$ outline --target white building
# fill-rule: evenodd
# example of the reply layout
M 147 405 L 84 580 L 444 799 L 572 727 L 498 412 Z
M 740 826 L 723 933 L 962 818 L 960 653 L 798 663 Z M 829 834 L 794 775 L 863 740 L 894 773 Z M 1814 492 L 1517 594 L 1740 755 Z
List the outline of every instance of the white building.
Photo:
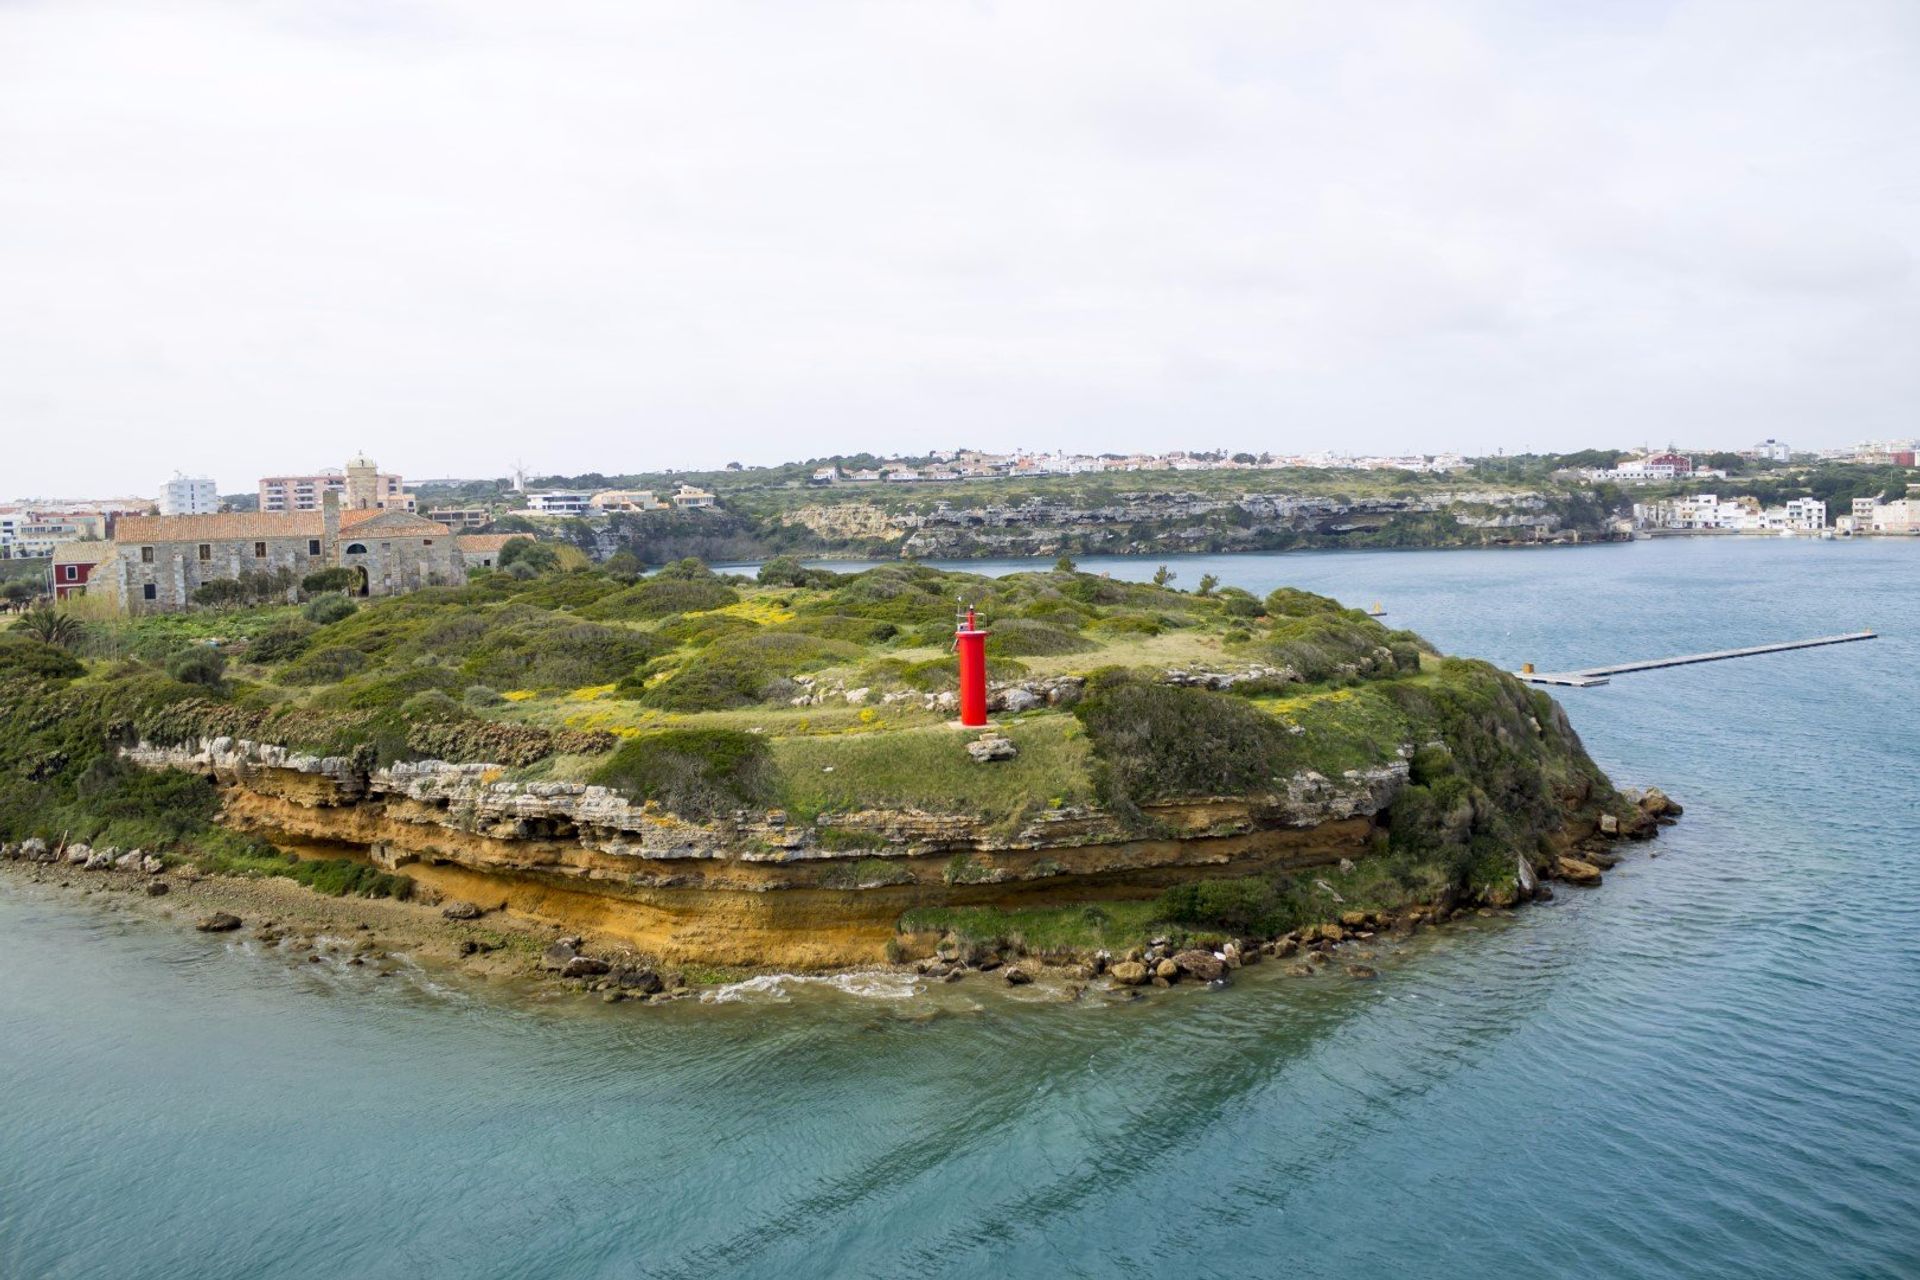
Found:
M 1826 503 L 1822 500 L 1807 498 L 1798 498 L 1787 502 L 1784 513 L 1784 528 L 1800 531 L 1819 531 L 1827 528 Z
M 1755 458 L 1780 462 L 1790 461 L 1792 451 L 1788 445 L 1773 438 L 1768 438 L 1749 449 L 1748 453 Z
M 205 477 L 188 477 L 176 472 L 175 477 L 163 485 L 158 501 L 159 513 L 163 516 L 218 514 L 220 501 L 215 480 Z
M 582 516 L 589 511 L 593 494 L 585 491 L 547 491 L 528 494 L 526 514 L 538 516 Z

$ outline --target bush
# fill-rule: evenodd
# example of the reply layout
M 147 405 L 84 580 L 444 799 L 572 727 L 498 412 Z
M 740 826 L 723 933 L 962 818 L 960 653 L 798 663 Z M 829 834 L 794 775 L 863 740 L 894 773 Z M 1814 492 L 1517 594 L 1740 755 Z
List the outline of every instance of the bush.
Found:
M 497 567 L 510 571 L 515 564 L 524 564 L 536 575 L 554 570 L 559 567 L 559 557 L 555 549 L 525 537 L 513 537 L 502 546 L 496 561 Z
M 1156 902 L 1156 917 L 1170 923 L 1234 933 L 1275 934 L 1295 925 L 1298 913 L 1271 881 L 1256 877 L 1208 880 L 1171 886 Z
M 290 620 L 260 633 L 247 644 L 244 654 L 248 660 L 260 664 L 274 664 L 292 660 L 305 651 L 314 628 L 310 623 Z
M 1259 599 L 1246 590 L 1234 587 L 1220 589 L 1216 597 L 1222 604 L 1227 616 L 1237 618 L 1252 618 L 1260 616 L 1264 609 Z
M 358 607 L 352 600 L 342 595 L 320 595 L 307 603 L 302 611 L 305 618 L 316 625 L 325 626 L 343 620 L 356 612 Z
M 173 679 L 182 683 L 218 689 L 222 684 L 227 660 L 225 654 L 215 647 L 204 645 L 197 645 L 178 654 L 167 663 L 166 672 Z
M 300 658 L 282 669 L 277 677 L 280 683 L 292 685 L 308 685 L 334 683 L 367 669 L 371 664 L 371 659 L 358 649 L 335 645 L 309 651 Z
M 358 570 L 336 565 L 307 575 L 300 582 L 301 590 L 311 596 L 329 593 L 345 593 L 358 587 L 360 576 Z
M 773 803 L 777 779 L 771 754 L 762 736 L 726 729 L 673 729 L 629 739 L 589 780 L 613 789 L 635 802 L 655 801 L 674 814 L 698 820 L 710 820 L 742 807 L 764 807 Z
M 1214 795 L 1244 796 L 1271 792 L 1290 767 L 1292 743 L 1285 727 L 1261 710 L 1231 695 L 1152 683 L 1124 672 L 1096 672 L 1074 713 L 1086 727 L 1098 762 L 1096 781 L 1106 802 L 1121 808 L 1161 800 Z
M 49 680 L 69 680 L 85 674 L 85 666 L 63 649 L 23 636 L 0 632 L 0 680 L 12 676 L 28 676 Z
M 703 578 L 669 577 L 660 575 L 604 599 L 580 612 L 582 617 L 606 620 L 641 620 L 681 613 L 704 612 L 737 603 L 741 597 L 732 587 L 711 577 Z
M 988 647 L 990 655 L 1022 656 L 1045 656 L 1084 652 L 1097 648 L 1096 644 L 1078 635 L 1041 622 L 1021 619 L 1011 619 L 995 625 L 989 634 Z
M 1305 617 L 1321 614 L 1337 614 L 1345 611 L 1337 601 L 1330 598 L 1288 587 L 1280 587 L 1269 593 L 1264 602 L 1265 612 L 1272 617 Z
M 467 687 L 463 693 L 463 701 L 467 706 L 475 708 L 486 708 L 500 705 L 504 700 L 498 692 L 491 687 L 476 684 Z

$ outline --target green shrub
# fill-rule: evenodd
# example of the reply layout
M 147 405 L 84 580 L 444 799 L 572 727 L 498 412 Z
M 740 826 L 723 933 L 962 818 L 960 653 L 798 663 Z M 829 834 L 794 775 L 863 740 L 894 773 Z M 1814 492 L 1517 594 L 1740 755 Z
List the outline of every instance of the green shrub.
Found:
M 464 691 L 462 697 L 467 706 L 477 708 L 486 708 L 500 705 L 504 700 L 498 692 L 489 686 L 476 684 L 467 687 Z
M 179 653 L 167 663 L 167 673 L 173 679 L 182 683 L 217 689 L 221 687 L 227 662 L 225 654 L 217 648 L 207 645 L 199 645 Z
M 1163 628 L 1161 619 L 1153 615 L 1141 613 L 1116 613 L 1099 618 L 1090 624 L 1090 628 L 1114 635 L 1159 635 Z
M 708 613 L 671 617 L 657 628 L 657 634 L 666 639 L 696 647 L 702 647 L 724 637 L 758 629 L 759 624 L 747 619 L 725 614 Z
M 863 618 L 837 614 L 819 614 L 799 617 L 788 623 L 779 624 L 778 629 L 865 646 L 883 644 L 895 638 L 901 630 L 897 624 L 883 619 Z
M 1265 612 L 1271 617 L 1307 617 L 1322 614 L 1336 614 L 1344 612 L 1343 607 L 1333 599 L 1289 587 L 1280 587 L 1269 593 L 1264 602 Z
M 559 567 L 559 557 L 555 549 L 525 537 L 515 537 L 509 539 L 502 547 L 496 560 L 497 567 L 510 571 L 514 565 L 525 565 L 535 575 L 552 571 Z
M 327 594 L 318 596 L 306 604 L 303 610 L 304 616 L 316 625 L 325 626 L 342 620 L 354 614 L 358 607 L 352 600 L 343 595 Z
M 314 629 L 313 625 L 300 620 L 289 620 L 260 633 L 247 643 L 244 654 L 249 661 L 265 665 L 285 662 L 296 658 L 305 651 Z
M 635 802 L 655 801 L 672 813 L 698 820 L 713 819 L 741 807 L 766 807 L 774 801 L 777 780 L 771 755 L 762 736 L 726 729 L 670 729 L 629 739 L 591 778 L 592 782 L 612 788 Z
M 0 680 L 12 676 L 29 676 L 47 680 L 69 680 L 85 674 L 85 666 L 64 649 L 9 632 L 0 632 Z
M 1251 933 L 1271 935 L 1293 927 L 1297 913 L 1272 882 L 1259 876 L 1229 879 L 1205 880 L 1175 885 L 1163 892 L 1156 904 L 1156 916 L 1170 923 L 1242 934 Z
M 291 685 L 310 685 L 335 683 L 372 666 L 372 660 L 360 650 L 338 645 L 332 645 L 308 651 L 295 661 L 282 668 L 277 678 L 280 683 Z
M 1119 807 L 1190 796 L 1268 794 L 1287 771 L 1293 752 L 1288 731 L 1271 716 L 1232 695 L 1152 683 L 1126 672 L 1097 672 L 1074 711 L 1088 731 L 1098 763 L 1096 777 L 1103 799 Z
M 1085 652 L 1097 648 L 1094 643 L 1074 633 L 1040 622 L 1017 618 L 1004 621 L 992 627 L 987 643 L 989 655 L 1018 656 L 1046 656 Z
M 657 576 L 607 597 L 580 611 L 582 617 L 613 621 L 642 620 L 677 614 L 709 611 L 737 603 L 741 597 L 733 587 L 713 579 Z
M 1260 616 L 1264 609 L 1259 599 L 1249 592 L 1237 587 L 1228 587 L 1220 590 L 1215 597 L 1222 603 L 1225 614 L 1230 617 L 1248 619 Z
M 343 593 L 356 589 L 361 578 L 358 570 L 342 566 L 334 566 L 306 575 L 300 582 L 301 590 L 309 596 L 316 596 L 328 593 Z

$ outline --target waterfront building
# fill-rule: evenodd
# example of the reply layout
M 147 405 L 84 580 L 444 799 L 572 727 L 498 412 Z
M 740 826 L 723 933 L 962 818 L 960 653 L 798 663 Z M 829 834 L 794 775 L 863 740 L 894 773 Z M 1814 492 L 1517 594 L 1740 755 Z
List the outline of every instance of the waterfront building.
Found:
M 221 504 L 215 480 L 207 477 L 189 477 L 176 472 L 175 476 L 162 486 L 158 506 L 161 515 L 196 515 L 217 513 Z
M 1826 502 L 1812 498 L 1797 498 L 1789 501 L 1784 508 L 1785 521 L 1784 528 L 1797 531 L 1818 531 L 1827 528 Z
M 682 482 L 670 499 L 675 507 L 682 510 L 709 509 L 716 505 L 715 494 Z M 912 478 L 912 473 L 908 473 L 908 478 Z

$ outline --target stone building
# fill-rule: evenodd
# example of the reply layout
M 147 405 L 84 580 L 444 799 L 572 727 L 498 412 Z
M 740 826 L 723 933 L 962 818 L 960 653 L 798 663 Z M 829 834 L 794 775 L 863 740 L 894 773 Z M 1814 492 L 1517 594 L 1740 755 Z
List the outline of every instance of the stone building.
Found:
M 256 574 L 281 577 L 289 600 L 295 598 L 301 578 L 327 568 L 344 567 L 358 572 L 356 594 L 375 597 L 401 594 L 427 586 L 462 582 L 466 579 L 467 561 L 448 527 L 403 510 L 342 509 L 340 494 L 328 492 L 320 510 L 167 517 L 125 517 L 116 523 L 112 554 L 89 575 L 88 595 L 110 596 L 124 613 L 172 612 L 192 605 L 195 591 L 205 583 Z

